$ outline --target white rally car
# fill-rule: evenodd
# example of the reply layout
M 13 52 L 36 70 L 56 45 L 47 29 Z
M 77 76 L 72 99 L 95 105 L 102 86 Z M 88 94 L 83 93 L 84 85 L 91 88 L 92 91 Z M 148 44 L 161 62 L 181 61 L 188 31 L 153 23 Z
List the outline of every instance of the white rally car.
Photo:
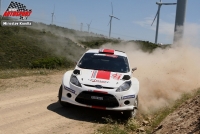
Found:
M 127 56 L 124 52 L 110 49 L 91 49 L 86 52 L 80 59 L 77 64 L 74 70 L 67 71 L 63 77 L 62 84 L 60 87 L 58 95 L 59 101 L 62 106 L 66 106 L 66 104 L 72 104 L 80 106 L 100 109 L 109 110 L 121 111 L 127 117 L 134 117 L 137 111 L 138 103 L 139 82 L 136 78 L 132 77 L 132 72 L 137 69 L 135 67 L 131 70 Z

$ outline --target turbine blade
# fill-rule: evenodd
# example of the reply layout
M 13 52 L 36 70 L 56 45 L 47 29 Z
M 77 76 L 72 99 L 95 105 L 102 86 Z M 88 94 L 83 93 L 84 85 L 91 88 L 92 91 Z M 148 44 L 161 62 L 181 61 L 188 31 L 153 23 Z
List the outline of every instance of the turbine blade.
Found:
M 113 16 L 113 6 L 111 1 L 112 13 Z
M 92 19 L 90 23 L 91 25 L 92 21 Z
M 119 20 L 120 20 L 120 19 L 114 16 L 112 17 Z
M 55 3 L 54 5 L 53 14 L 55 10 Z
M 157 17 L 159 10 L 157 12 L 151 25 L 152 26 L 154 22 Z
M 162 3 L 162 5 L 176 5 L 178 3 Z

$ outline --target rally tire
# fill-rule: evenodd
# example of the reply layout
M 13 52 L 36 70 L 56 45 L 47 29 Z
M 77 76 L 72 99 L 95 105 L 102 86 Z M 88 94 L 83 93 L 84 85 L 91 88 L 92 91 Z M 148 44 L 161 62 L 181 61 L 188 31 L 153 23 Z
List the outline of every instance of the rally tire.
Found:
M 59 89 L 58 97 L 58 101 L 62 107 L 66 107 L 69 106 L 69 103 L 61 101 L 62 95 L 62 84 Z
M 137 96 L 134 103 L 135 107 L 133 110 L 124 111 L 123 113 L 124 117 L 128 119 L 131 118 L 135 118 L 136 115 L 138 110 L 138 96 Z

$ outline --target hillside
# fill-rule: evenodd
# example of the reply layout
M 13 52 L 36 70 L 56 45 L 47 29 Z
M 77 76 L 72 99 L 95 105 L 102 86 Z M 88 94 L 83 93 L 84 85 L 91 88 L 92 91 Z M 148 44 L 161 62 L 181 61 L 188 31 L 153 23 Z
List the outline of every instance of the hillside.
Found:
M 74 65 L 74 61 L 77 61 L 80 57 L 86 50 L 84 46 L 79 44 L 79 41 L 76 41 L 75 38 L 77 36 L 75 31 L 73 30 L 52 25 L 39 25 L 40 27 L 36 26 L 35 22 L 32 28 L 28 27 L 0 27 L 0 69 L 19 68 L 52 68 L 63 67 L 67 68 Z M 108 43 L 108 40 L 104 41 Z M 95 37 L 99 39 L 100 37 Z M 95 38 L 92 40 L 96 40 Z
M 0 27 L 0 69 L 19 68 L 57 68 L 61 67 L 68 68 L 74 65 L 74 62 L 78 60 L 83 53 L 89 48 L 98 48 L 107 43 L 116 44 L 122 41 L 118 39 L 110 39 L 102 35 L 87 32 L 83 31 L 79 31 L 58 26 L 54 25 L 48 25 L 41 23 L 33 23 L 33 26 L 23 27 Z M 149 42 L 141 41 L 127 41 L 136 43 L 143 51 L 150 52 L 156 48 L 161 46 Z M 9 18 L 3 18 L 6 19 L 11 19 Z
M 159 127 L 160 129 L 157 131 L 155 131 L 156 134 L 167 133 L 173 134 L 172 133 L 176 134 L 180 133 L 189 134 L 199 134 L 200 132 L 200 95 L 195 96 L 197 97 L 191 99 L 187 101 L 183 104 L 174 112 L 166 117 L 161 123 Z
M 43 67 L 50 68 L 58 66 L 62 66 L 69 67 L 73 65 L 73 61 L 78 59 L 85 50 L 85 49 L 78 46 L 72 41 L 69 38 L 59 37 L 49 32 L 44 32 L 40 30 L 31 29 L 26 27 L 0 27 L 0 69 L 11 68 L 22 68 Z M 50 65 L 50 64 L 54 64 L 55 65 Z M 39 63 L 40 65 L 37 64 Z

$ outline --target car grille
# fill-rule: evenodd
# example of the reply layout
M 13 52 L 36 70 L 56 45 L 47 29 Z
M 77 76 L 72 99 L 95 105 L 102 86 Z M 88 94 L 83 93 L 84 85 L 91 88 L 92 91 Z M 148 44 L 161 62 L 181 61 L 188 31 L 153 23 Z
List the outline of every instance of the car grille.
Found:
M 119 105 L 119 104 L 117 100 L 113 95 L 100 93 L 85 91 L 81 92 L 76 98 L 75 101 L 82 104 L 96 106 L 109 107 L 111 108 L 120 106 Z M 102 97 L 104 99 L 102 100 L 96 99 L 92 99 L 92 96 L 98 97 Z

